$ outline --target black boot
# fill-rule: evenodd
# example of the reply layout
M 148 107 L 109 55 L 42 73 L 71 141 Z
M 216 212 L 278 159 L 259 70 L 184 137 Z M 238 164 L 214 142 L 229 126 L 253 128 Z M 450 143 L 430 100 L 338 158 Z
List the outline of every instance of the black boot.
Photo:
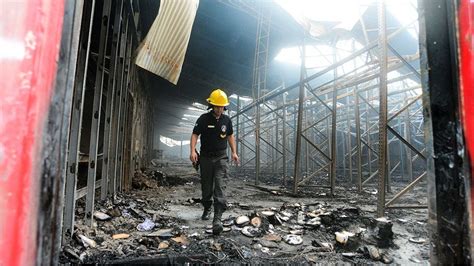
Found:
M 215 235 L 219 235 L 223 231 L 223 227 L 221 219 L 223 214 L 224 210 L 221 206 L 215 206 L 214 211 L 214 216 L 212 226 L 214 236 Z
M 211 207 L 205 207 L 203 213 L 201 217 L 202 220 L 209 220 L 210 218 L 211 211 Z

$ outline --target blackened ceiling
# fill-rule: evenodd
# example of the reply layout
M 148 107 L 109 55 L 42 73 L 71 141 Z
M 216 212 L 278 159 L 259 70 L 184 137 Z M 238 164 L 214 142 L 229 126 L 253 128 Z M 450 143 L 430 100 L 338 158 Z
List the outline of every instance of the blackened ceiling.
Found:
M 179 131 L 178 124 L 187 108 L 194 102 L 205 104 L 205 100 L 214 87 L 223 87 L 229 96 L 234 93 L 242 95 L 251 95 L 252 77 L 256 40 L 257 19 L 254 13 L 240 9 L 226 1 L 208 0 L 200 0 L 180 78 L 176 86 L 162 78 L 145 70 L 139 69 L 145 85 L 153 98 L 156 128 L 161 134 L 169 136 L 175 135 Z M 271 4 L 268 11 L 272 14 L 272 26 L 270 36 L 269 58 L 273 58 L 279 51 L 283 47 L 298 43 L 301 38 L 303 31 L 293 19 L 276 4 Z M 140 0 L 142 37 L 146 35 L 158 12 L 159 6 L 159 1 L 149 0 Z
M 188 139 L 192 129 L 183 129 L 179 124 L 184 114 L 194 101 L 205 104 L 205 100 L 214 87 L 221 87 L 230 95 L 234 93 L 251 96 L 252 76 L 256 42 L 257 16 L 252 10 L 239 8 L 239 3 L 251 3 L 255 1 L 211 0 L 200 0 L 180 78 L 176 86 L 164 79 L 145 70 L 139 68 L 143 83 L 153 99 L 153 104 L 155 127 L 156 133 L 177 139 Z M 269 47 L 269 64 L 282 48 L 300 45 L 304 35 L 302 28 L 278 4 L 269 4 L 266 11 L 271 14 L 271 25 Z M 296 82 L 299 76 L 299 67 L 280 64 L 270 67 L 267 78 L 267 88 L 275 88 L 284 80 L 289 86 L 291 82 Z M 140 23 L 142 38 L 146 35 L 158 12 L 159 6 L 159 1 L 153 0 L 140 0 Z M 392 45 L 402 54 L 414 54 L 413 47 L 417 47 L 417 40 L 409 36 L 408 32 L 404 32 L 391 41 Z M 362 17 L 368 29 L 377 28 L 376 6 L 370 6 Z M 366 44 L 360 23 L 357 23 L 351 31 L 341 33 L 357 39 L 362 44 Z M 387 28 L 393 28 L 400 27 L 400 23 L 391 15 L 387 13 Z M 331 32 L 327 38 L 323 37 L 314 42 L 329 43 L 341 32 Z M 368 35 L 369 42 L 376 40 L 377 36 L 376 30 Z

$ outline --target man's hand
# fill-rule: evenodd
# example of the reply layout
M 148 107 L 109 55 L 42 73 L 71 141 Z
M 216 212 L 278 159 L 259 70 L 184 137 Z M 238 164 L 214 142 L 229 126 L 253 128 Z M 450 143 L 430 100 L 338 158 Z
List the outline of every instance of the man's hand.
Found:
M 237 153 L 232 153 L 232 161 L 233 161 L 236 163 L 237 167 L 240 163 L 239 157 L 238 157 Z
M 195 150 L 192 150 L 190 155 L 190 159 L 192 163 L 197 163 L 198 159 L 198 156 Z

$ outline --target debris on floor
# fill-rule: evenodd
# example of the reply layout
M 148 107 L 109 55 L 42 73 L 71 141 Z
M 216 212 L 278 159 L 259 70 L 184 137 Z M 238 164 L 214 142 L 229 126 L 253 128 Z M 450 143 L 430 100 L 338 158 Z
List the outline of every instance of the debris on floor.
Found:
M 64 247 L 61 256 L 61 263 L 105 263 L 126 262 L 133 257 L 141 262 L 170 263 L 170 258 L 181 258 L 183 262 L 198 263 L 264 263 L 273 262 L 284 263 L 333 262 L 370 263 L 374 262 L 403 264 L 415 261 L 427 261 L 429 250 L 426 229 L 418 223 L 426 223 L 426 210 L 395 210 L 386 217 L 376 219 L 371 209 L 373 204 L 366 194 L 359 195 L 352 191 L 341 189 L 336 193 L 342 197 L 292 197 L 281 189 L 279 194 L 270 193 L 261 187 L 247 186 L 245 179 L 236 177 L 227 180 L 229 208 L 223 215 L 224 232 L 219 236 L 212 235 L 211 221 L 201 221 L 200 187 L 199 178 L 195 172 L 191 174 L 172 172 L 175 176 L 166 174 L 166 168 L 135 173 L 135 189 L 124 194 L 117 194 L 116 198 L 97 205 L 92 228 L 85 224 L 84 213 L 79 211 L 84 203 L 78 200 L 75 230 L 71 238 Z M 325 193 L 319 190 L 318 195 Z

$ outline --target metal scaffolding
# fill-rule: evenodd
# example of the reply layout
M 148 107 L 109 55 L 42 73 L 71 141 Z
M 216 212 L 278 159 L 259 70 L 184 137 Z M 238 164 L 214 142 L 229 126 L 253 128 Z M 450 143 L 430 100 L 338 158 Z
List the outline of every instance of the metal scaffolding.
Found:
M 257 29 L 257 42 L 252 101 L 243 102 L 241 97 L 237 96 L 236 111 L 231 114 L 235 124 L 242 163 L 239 170 L 246 173 L 254 171 L 257 185 L 265 175 L 296 193 L 303 187 L 313 187 L 329 189 L 331 195 L 335 195 L 337 186 L 354 187 L 360 194 L 369 189 L 377 191 L 377 216 L 384 216 L 386 208 L 426 208 L 418 204 L 394 204 L 426 176 L 426 166 L 421 162 L 426 160 L 424 153 L 423 120 L 421 98 L 420 71 L 414 67 L 419 65 L 419 54 L 401 55 L 389 41 L 415 24 L 416 20 L 388 33 L 386 29 L 384 0 L 378 3 L 379 26 L 377 39 L 369 40 L 362 17 L 360 19 L 366 42 L 364 47 L 356 49 L 355 40 L 352 40 L 352 53 L 346 57 L 340 57 L 337 35 L 331 43 L 333 55 L 324 55 L 330 65 L 322 69 L 308 68 L 306 62 L 310 57 L 304 52 L 309 42 L 303 41 L 301 45 L 301 60 L 300 81 L 290 86 L 281 85 L 271 90 L 266 87 L 267 55 L 264 50 L 269 44 L 261 41 L 269 36 L 266 22 L 259 17 Z

